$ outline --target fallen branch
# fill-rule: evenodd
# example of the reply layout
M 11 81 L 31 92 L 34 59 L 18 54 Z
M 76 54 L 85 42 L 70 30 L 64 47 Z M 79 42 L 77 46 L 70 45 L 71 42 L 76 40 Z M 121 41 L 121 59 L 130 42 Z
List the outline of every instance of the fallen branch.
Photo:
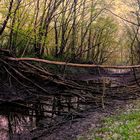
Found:
M 87 68 L 103 68 L 118 69 L 129 69 L 136 68 L 140 68 L 140 65 L 126 66 L 116 66 L 102 65 L 88 64 L 81 64 L 71 63 L 56 61 L 52 61 L 43 59 L 33 58 L 17 58 L 9 57 L 6 59 L 13 61 L 31 61 L 44 63 L 54 65 L 68 66 L 72 67 Z

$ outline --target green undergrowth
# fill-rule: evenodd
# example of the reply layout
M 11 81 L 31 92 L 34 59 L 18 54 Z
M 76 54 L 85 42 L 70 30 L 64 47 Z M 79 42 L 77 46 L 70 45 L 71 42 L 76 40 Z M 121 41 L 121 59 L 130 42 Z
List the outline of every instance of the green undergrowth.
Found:
M 100 127 L 93 129 L 95 130 L 90 130 L 88 136 L 82 136 L 77 139 L 80 140 L 140 140 L 140 103 L 138 102 L 136 103 L 135 101 L 135 104 L 131 105 L 131 107 L 126 108 L 126 111 L 121 113 L 118 115 L 113 116 L 103 119 L 102 124 L 101 122 Z

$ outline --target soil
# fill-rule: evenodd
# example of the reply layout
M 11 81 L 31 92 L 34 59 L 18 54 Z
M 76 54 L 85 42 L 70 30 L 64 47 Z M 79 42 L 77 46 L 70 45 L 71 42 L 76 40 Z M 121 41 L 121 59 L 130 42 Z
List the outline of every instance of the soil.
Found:
M 43 134 L 44 135 L 39 138 L 36 139 L 39 140 L 74 140 L 78 139 L 79 136 L 84 135 L 84 136 L 88 134 L 89 130 L 96 128 L 100 126 L 101 122 L 105 117 L 110 117 L 108 116 L 119 114 L 123 111 L 124 111 L 130 107 L 132 107 L 134 101 L 121 101 L 115 100 L 111 102 L 113 103 L 111 104 L 104 109 L 99 108 L 95 110 L 96 109 L 92 109 L 88 110 L 81 115 L 84 117 L 77 119 L 73 120 L 75 121 L 70 121 L 68 122 L 56 129 L 49 135 L 48 134 L 44 132 Z

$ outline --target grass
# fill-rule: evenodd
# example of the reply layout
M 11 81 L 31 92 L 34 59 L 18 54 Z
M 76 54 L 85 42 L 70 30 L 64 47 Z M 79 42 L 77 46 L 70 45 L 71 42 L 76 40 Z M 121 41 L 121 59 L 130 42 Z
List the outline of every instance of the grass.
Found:
M 140 140 L 140 103 L 137 104 L 135 103 L 134 107 L 127 110 L 127 111 L 115 116 L 109 117 L 110 118 L 105 118 L 102 122 L 100 127 L 90 131 L 87 137 L 81 137 L 77 140 Z

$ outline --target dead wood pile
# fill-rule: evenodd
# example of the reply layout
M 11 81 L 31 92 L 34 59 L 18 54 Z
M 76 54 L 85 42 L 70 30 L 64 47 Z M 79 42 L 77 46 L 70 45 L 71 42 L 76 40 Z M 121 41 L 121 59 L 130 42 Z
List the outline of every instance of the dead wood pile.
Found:
M 24 115 L 35 116 L 37 125 L 42 118 L 47 117 L 52 119 L 58 116 L 66 116 L 70 115 L 75 116 L 79 116 L 79 111 L 83 110 L 92 105 L 94 107 L 104 107 L 110 103 L 113 99 L 124 99 L 135 98 L 139 96 L 140 88 L 138 84 L 140 80 L 140 76 L 139 71 L 136 71 L 133 76 L 129 78 L 130 83 L 125 85 L 121 85 L 112 87 L 103 80 L 99 83 L 87 82 L 76 81 L 61 77 L 57 75 L 50 72 L 47 68 L 41 65 L 48 60 L 43 60 L 39 61 L 39 59 L 27 59 L 30 61 L 26 61 L 26 59 L 17 59 L 8 51 L 0 48 L 0 107 L 1 113 L 5 113 L 5 114 L 9 112 L 14 111 L 21 113 L 21 111 Z M 137 66 L 134 67 L 138 68 Z M 138 77 L 135 76 L 138 75 Z

